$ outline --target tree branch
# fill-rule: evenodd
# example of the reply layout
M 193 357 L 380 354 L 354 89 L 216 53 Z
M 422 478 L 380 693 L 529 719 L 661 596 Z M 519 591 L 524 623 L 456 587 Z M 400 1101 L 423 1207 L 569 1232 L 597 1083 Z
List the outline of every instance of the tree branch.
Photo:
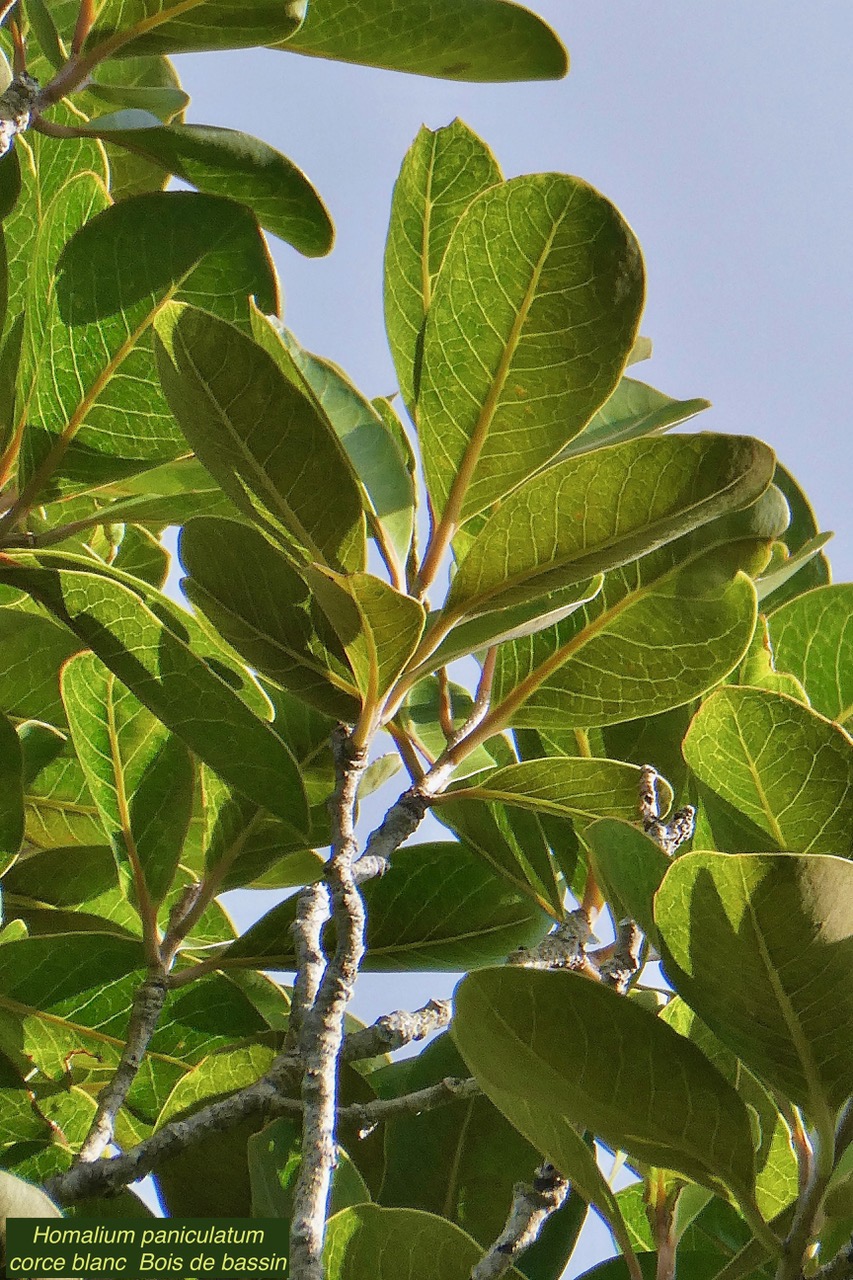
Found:
M 563 1206 L 569 1193 L 569 1182 L 552 1165 L 545 1163 L 538 1167 L 530 1184 L 516 1183 L 511 1207 L 504 1230 L 481 1260 L 471 1271 L 471 1280 L 493 1280 L 506 1274 L 518 1258 L 535 1242 L 548 1218 Z
M 358 782 L 366 763 L 366 750 L 355 746 L 347 729 L 340 725 L 332 737 L 337 783 L 330 805 L 332 820 L 332 853 L 326 874 L 336 931 L 336 949 L 324 972 L 313 1003 L 305 1010 L 299 1042 L 304 1066 L 302 1093 L 304 1109 L 301 1165 L 294 1194 L 290 1241 L 290 1273 L 293 1280 L 323 1280 L 322 1256 L 327 1206 L 335 1160 L 335 1128 L 338 1066 L 343 1039 L 344 1014 L 352 994 L 364 948 L 365 908 L 353 876 L 353 865 L 357 852 L 354 821 Z M 303 893 L 312 898 L 317 896 L 313 886 Z
M 125 1043 L 118 1066 L 112 1078 L 99 1094 L 97 1109 L 88 1133 L 76 1157 L 76 1163 L 84 1165 L 98 1160 L 113 1138 L 116 1117 L 136 1077 L 163 1007 L 168 989 L 166 975 L 158 969 L 147 977 L 135 994 Z
M 211 1103 L 186 1118 L 173 1121 L 126 1153 L 85 1164 L 76 1164 L 72 1169 L 49 1180 L 48 1195 L 62 1203 L 71 1204 L 91 1196 L 114 1194 L 130 1183 L 157 1169 L 160 1164 L 216 1132 L 224 1132 L 254 1116 L 302 1113 L 302 1103 L 297 1099 L 285 1097 L 284 1089 L 295 1087 L 303 1066 L 297 1053 L 284 1051 L 260 1080 L 227 1097 Z M 431 1000 L 424 1008 L 413 1013 L 398 1012 L 383 1016 L 372 1026 L 352 1033 L 345 1038 L 342 1057 L 349 1061 L 363 1060 L 399 1047 L 446 1024 L 450 1018 L 449 1002 Z

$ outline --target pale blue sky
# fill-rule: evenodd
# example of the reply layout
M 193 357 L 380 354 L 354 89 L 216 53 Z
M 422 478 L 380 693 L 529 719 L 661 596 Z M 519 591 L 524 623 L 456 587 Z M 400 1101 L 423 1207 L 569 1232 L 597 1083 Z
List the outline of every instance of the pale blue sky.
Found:
M 326 260 L 308 261 L 273 241 L 286 300 L 286 321 L 304 344 L 341 363 L 369 395 L 390 393 L 396 385 L 382 325 L 381 265 L 391 189 L 403 155 L 422 122 L 434 128 L 460 116 L 492 146 L 506 174 L 550 170 L 579 174 L 611 197 L 634 227 L 646 254 L 649 298 L 643 329 L 655 342 L 655 357 L 635 373 L 676 397 L 708 397 L 715 406 L 694 424 L 705 429 L 758 435 L 769 442 L 810 493 L 823 527 L 837 530 L 829 550 L 837 581 L 853 577 L 853 528 L 848 461 L 853 275 L 851 122 L 853 118 L 853 8 L 848 0 L 718 0 L 706 5 L 675 0 L 536 0 L 530 5 L 560 31 L 572 56 L 572 71 L 561 83 L 489 86 L 444 83 L 263 51 L 182 57 L 178 66 L 192 101 L 190 120 L 236 127 L 263 137 L 303 166 L 330 206 L 338 227 L 337 247 Z M 364 1017 L 449 990 L 451 983 L 429 979 L 371 979 L 357 1010 Z M 571 1273 L 590 1265 L 603 1238 L 589 1237 Z

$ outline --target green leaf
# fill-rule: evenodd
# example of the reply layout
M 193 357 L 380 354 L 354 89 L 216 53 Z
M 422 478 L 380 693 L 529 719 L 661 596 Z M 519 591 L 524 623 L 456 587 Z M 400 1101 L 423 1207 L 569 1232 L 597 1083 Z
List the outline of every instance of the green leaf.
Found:
M 425 328 L 418 419 L 427 482 L 437 515 L 457 525 L 497 501 L 556 454 L 583 426 L 615 387 L 635 338 L 643 297 L 643 266 L 636 240 L 616 209 L 582 181 L 554 173 L 514 179 L 487 190 L 471 203 L 455 228 L 439 273 Z
M 526 895 L 556 921 L 563 918 L 565 887 L 558 876 L 544 828 L 543 815 L 510 805 L 478 801 L 466 796 L 458 802 L 451 798 L 435 809 L 434 816 L 464 842 L 495 873 L 507 880 L 514 890 Z
M 386 1125 L 385 1152 L 385 1174 L 380 1199 L 384 1206 L 414 1208 L 450 1219 L 487 1249 L 503 1230 L 516 1181 L 529 1181 L 541 1158 L 537 1151 L 485 1097 L 454 1101 L 437 1111 L 396 1118 Z M 409 1092 L 437 1084 L 446 1077 L 463 1077 L 469 1073 L 450 1035 L 446 1033 L 430 1043 L 414 1060 L 406 1085 Z M 550 1273 L 553 1280 L 559 1279 L 586 1215 L 586 1205 L 577 1194 L 557 1213 L 549 1249 L 559 1256 L 559 1266 Z M 528 1254 L 518 1261 L 528 1276 Z
M 271 354 L 287 377 L 309 396 L 339 439 L 362 489 L 362 498 L 370 532 L 401 583 L 413 533 L 416 494 L 414 481 L 399 439 L 395 438 L 383 414 L 363 396 L 338 366 L 305 350 L 274 317 L 265 317 L 253 310 L 253 323 L 256 340 Z
M 371 1204 L 359 1204 L 334 1215 L 328 1222 L 324 1255 L 326 1280 L 363 1280 L 367 1275 L 377 1280 L 470 1280 L 471 1270 L 482 1257 L 483 1249 L 470 1236 L 445 1218 L 408 1208 L 384 1208 Z M 521 1274 L 513 1266 L 503 1273 L 511 1280 L 522 1280 Z
M 766 559 L 766 542 L 746 541 L 699 555 L 685 563 L 681 539 L 639 561 L 608 572 L 600 594 L 556 626 L 503 647 L 499 655 L 491 705 L 513 726 L 545 729 L 588 728 L 659 713 L 691 700 L 715 685 L 741 660 L 754 631 L 756 616 L 755 588 L 741 567 L 754 568 Z
M 8 315 L 10 326 L 23 310 L 33 270 L 33 251 L 40 229 L 58 191 L 68 183 L 70 174 L 79 178 L 84 172 L 94 175 L 106 186 L 110 177 L 104 146 L 98 140 L 89 138 L 55 140 L 29 131 L 16 138 L 14 150 L 7 155 L 0 166 L 2 203 L 11 206 L 3 226 L 8 252 L 9 283 L 8 298 Z M 51 112 L 52 119 L 59 124 L 80 125 L 79 116 L 68 106 L 59 103 Z
M 201 517 L 188 521 L 180 534 L 180 557 L 189 577 L 182 581 L 182 587 L 191 602 L 254 669 L 328 715 L 350 722 L 358 715 L 359 693 L 341 645 L 304 578 L 298 574 L 289 561 L 256 530 L 229 520 Z M 245 571 L 247 564 L 253 565 L 250 578 Z
M 701 399 L 676 400 L 648 385 L 627 377 L 622 377 L 615 390 L 582 431 L 561 453 L 560 457 L 571 457 L 638 437 L 661 433 L 711 407 L 709 401 Z
M 737 684 L 767 689 L 771 691 L 786 694 L 810 706 L 810 700 L 803 686 L 796 676 L 784 671 L 777 670 L 767 619 L 763 614 L 759 614 L 755 631 L 749 648 L 739 668 Z
M 622 821 L 605 818 L 591 824 L 583 833 L 583 838 L 590 850 L 596 878 L 609 902 L 619 904 L 619 916 L 627 916 L 636 921 L 654 943 L 656 938 L 653 907 L 654 897 L 671 861 L 656 844 L 637 827 Z
M 287 51 L 453 80 L 497 82 L 520 80 L 560 79 L 567 71 L 567 54 L 554 32 L 536 15 L 504 0 L 468 0 L 463 10 L 452 0 L 356 0 L 343 8 L 332 0 L 312 0 L 306 19 L 294 38 L 279 46 Z
M 791 525 L 782 537 L 791 557 L 797 557 L 797 568 L 792 578 L 786 578 L 771 594 L 766 595 L 763 603 L 766 612 L 771 612 L 787 600 L 814 587 L 827 584 L 832 580 L 828 560 L 823 554 L 812 554 L 809 545 L 819 534 L 818 522 L 809 500 L 801 487 L 791 474 L 781 463 L 777 463 L 774 483 L 783 491 L 791 511 Z M 805 550 L 804 558 L 799 556 Z
M 459 119 L 434 132 L 423 125 L 405 157 L 394 190 L 386 248 L 384 279 L 385 325 L 402 396 L 410 410 L 414 410 L 419 385 L 424 322 L 431 303 L 434 284 L 455 226 L 473 198 L 502 180 L 501 170 L 488 147 Z
M 773 549 L 783 554 L 774 557 L 758 582 L 759 597 L 767 608 L 773 608 L 780 597 L 790 598 L 797 593 L 801 570 L 812 566 L 811 582 L 803 582 L 802 590 L 829 581 L 828 574 L 824 574 L 823 565 L 828 564 L 821 551 L 834 535 L 828 532 L 817 535 L 795 552 L 785 557 L 783 543 Z
M 511 968 L 485 970 L 466 977 L 456 989 L 454 1031 L 460 1050 L 486 1093 L 559 1168 L 556 1136 L 561 1128 L 576 1124 L 588 1127 L 613 1147 L 646 1164 L 676 1170 L 718 1192 L 727 1190 L 752 1205 L 755 1175 L 751 1131 L 746 1108 L 734 1089 L 695 1047 L 637 1004 L 577 973 Z
M 754 503 L 771 482 L 775 463 L 771 449 L 752 438 L 705 434 L 633 441 L 605 451 L 562 462 L 519 487 L 487 522 L 464 557 L 453 580 L 446 606 L 451 615 L 511 605 L 570 582 L 577 582 L 637 558 L 715 518 Z
M 0 707 L 14 719 L 47 721 L 60 727 L 67 723 L 59 691 L 59 666 L 82 647 L 80 642 L 42 613 L 8 607 L 0 609 L 0 642 L 4 659 L 0 667 Z
M 281 1117 L 250 1137 L 247 1145 L 248 1165 L 251 1184 L 253 1217 L 272 1217 L 289 1220 L 291 1216 L 293 1191 L 301 1164 L 301 1131 L 293 1120 Z M 355 1205 L 372 1201 L 370 1193 L 358 1170 L 344 1149 L 338 1145 L 336 1150 L 328 1210 L 330 1215 Z
M 104 0 L 84 47 L 87 52 L 102 48 L 117 57 L 251 47 L 287 40 L 297 30 L 305 11 L 305 0 L 262 0 L 248 8 L 239 0 L 227 0 L 217 4 L 209 0 Z
M 400 849 L 394 854 L 390 870 L 380 879 L 368 883 L 363 891 L 367 910 L 366 954 L 363 969 L 374 972 L 457 971 L 494 963 L 520 945 L 535 945 L 546 933 L 552 921 L 526 897 L 516 892 L 461 844 L 427 843 Z M 223 962 L 252 960 L 259 967 L 295 968 L 295 960 L 289 928 L 295 918 L 296 902 L 292 897 L 271 910 L 234 943 L 223 957 Z
M 299 831 L 305 826 L 307 807 L 298 771 L 288 749 L 267 723 L 255 717 L 228 684 L 171 631 L 134 593 L 118 583 L 92 573 L 20 568 L 5 568 L 0 579 L 24 587 L 66 624 L 142 702 L 149 710 L 229 783 Z
M 699 780 L 770 836 L 777 848 L 797 853 L 834 853 L 849 857 L 853 848 L 853 744 L 843 730 L 791 697 L 765 690 L 746 688 L 723 688 L 707 699 L 691 724 L 683 747 L 686 761 Z
M 579 757 L 552 757 L 525 761 L 489 772 L 479 774 L 473 784 L 453 788 L 435 799 L 434 804 L 439 808 L 446 802 L 457 802 L 468 798 L 513 805 L 560 817 L 575 816 L 585 819 L 608 817 L 636 820 L 640 769 L 636 766 L 610 760 Z M 672 803 L 672 791 L 665 779 L 659 779 L 658 789 L 661 811 L 664 815 Z
M 849 1095 L 853 1069 L 853 1040 L 838 1029 L 853 1025 L 853 992 L 849 980 L 853 958 L 853 865 L 844 859 L 813 855 L 692 853 L 676 860 L 664 880 L 656 900 L 655 913 L 668 979 L 725 1044 L 766 1082 L 805 1109 L 811 1123 L 831 1138 L 835 1111 Z
M 770 637 L 777 669 L 792 673 L 802 684 L 814 709 L 828 718 L 843 724 L 853 716 L 853 639 L 848 634 L 849 619 L 853 610 L 853 587 L 848 583 L 820 587 L 786 602 L 773 612 L 769 620 Z
M 0 714 L 0 875 L 4 872 L 19 852 L 24 836 L 23 759 L 21 745 L 17 732 L 6 716 Z
M 158 359 L 164 392 L 194 451 L 236 505 L 292 550 L 336 569 L 359 571 L 365 567 L 365 544 L 361 499 L 340 443 L 312 402 L 285 377 L 272 358 L 257 343 L 222 321 L 192 307 L 172 305 L 157 319 Z M 318 493 L 334 494 L 334 501 L 318 501 Z
M 66 845 L 105 844 L 106 836 L 99 819 L 97 809 L 88 790 L 82 768 L 63 737 L 60 742 L 62 753 L 39 770 L 33 779 L 27 776 L 27 743 L 22 737 L 25 765 L 25 810 L 27 842 L 37 848 L 50 848 Z
M 308 584 L 343 646 L 366 712 L 374 718 L 384 698 L 393 687 L 414 653 L 423 630 L 426 617 L 425 609 L 417 600 L 396 590 L 378 578 L 366 573 L 339 574 L 309 566 L 304 572 Z
M 414 733 L 416 740 L 422 743 L 432 757 L 436 760 L 448 744 L 441 723 L 442 688 L 437 677 L 427 677 L 413 686 L 400 709 L 397 718 L 406 730 Z M 496 736 L 483 745 L 474 749 L 454 771 L 454 778 L 459 780 L 483 769 L 513 761 L 513 753 L 505 737 Z M 448 681 L 445 692 L 450 704 L 450 717 L 454 729 L 460 729 L 470 717 L 474 707 L 474 701 L 468 690 L 452 681 Z
M 331 250 L 334 234 L 331 218 L 321 199 L 302 171 L 291 161 L 263 141 L 241 132 L 212 126 L 173 124 L 151 126 L 147 119 L 138 127 L 122 113 L 90 122 L 87 132 L 162 167 L 204 192 L 247 204 L 263 227 L 309 257 L 322 256 Z
M 419 671 L 434 670 L 455 660 L 498 644 L 533 635 L 562 621 L 582 605 L 594 599 L 602 587 L 603 577 L 599 575 L 581 584 L 573 583 L 542 595 L 536 595 L 524 602 L 488 611 L 470 620 L 465 620 L 454 626 L 430 655 L 420 664 Z M 432 616 L 436 628 L 444 631 L 447 619 L 443 612 Z
M 67 236 L 67 222 L 76 206 L 63 190 L 41 230 L 30 288 L 19 388 L 21 421 L 26 421 L 22 470 L 30 492 L 39 494 L 57 466 L 71 483 L 87 488 L 188 452 L 158 386 L 153 366 L 151 327 L 171 298 L 179 297 L 213 310 L 221 320 L 248 325 L 248 295 L 253 292 L 270 311 L 277 306 L 277 289 L 268 251 L 249 209 L 219 197 L 183 192 L 157 192 L 123 201 L 88 221 L 57 256 Z M 97 198 L 97 182 L 85 173 L 68 185 L 89 202 L 77 216 L 72 231 Z M 101 269 L 105 260 L 118 264 L 112 272 Z
M 758 1120 L 756 1148 L 757 1175 L 756 1182 L 756 1198 L 761 1215 L 769 1222 L 798 1197 L 797 1160 L 794 1153 L 790 1132 L 770 1094 L 759 1082 L 717 1038 L 679 997 L 674 997 L 659 1015 L 671 1027 L 692 1041 L 733 1085 Z
M 110 839 L 126 893 L 135 892 L 138 907 L 143 913 L 142 885 L 155 905 L 162 900 L 172 884 L 191 817 L 194 780 L 193 762 L 186 748 L 137 700 L 93 654 L 80 654 L 65 666 L 62 677 L 62 690 L 74 742 L 92 795 Z
M 159 590 L 163 588 L 169 573 L 171 559 L 170 554 L 156 537 L 140 526 L 128 525 L 124 530 L 118 550 L 112 562 L 114 567 L 131 576 L 141 580 Z

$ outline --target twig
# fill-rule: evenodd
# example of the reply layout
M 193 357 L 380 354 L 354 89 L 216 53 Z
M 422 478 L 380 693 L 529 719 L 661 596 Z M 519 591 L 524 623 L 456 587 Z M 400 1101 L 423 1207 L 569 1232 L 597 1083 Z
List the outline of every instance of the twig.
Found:
M 580 908 L 573 911 L 534 947 L 519 947 L 507 957 L 507 964 L 519 967 L 542 969 L 567 969 L 587 972 L 588 976 L 598 977 L 598 972 L 590 967 L 587 955 L 588 944 L 594 939 L 589 919 L 584 909 Z
M 393 722 L 389 722 L 385 727 L 394 743 L 413 784 L 417 785 L 425 777 L 425 772 L 420 763 L 413 744 L 406 732 Z
M 452 1016 L 452 1006 L 449 1000 L 432 999 L 415 1012 L 399 1011 L 382 1016 L 372 1025 L 345 1037 L 342 1058 L 348 1061 L 369 1059 L 395 1051 L 414 1041 L 420 1041 L 427 1036 L 448 1026 Z
M 626 991 L 632 978 L 639 968 L 643 941 L 643 936 L 635 921 L 626 918 L 618 923 L 615 943 L 594 953 L 591 958 L 596 965 L 602 982 L 614 988 L 622 994 Z
M 678 847 L 692 836 L 695 824 L 695 809 L 688 805 L 676 811 L 669 823 L 661 823 L 657 786 L 658 774 L 652 765 L 642 765 L 639 784 L 639 809 L 644 831 L 668 856 L 672 857 Z
M 448 744 L 454 736 L 454 720 L 447 668 L 443 666 L 437 671 L 438 691 L 438 716 L 440 727 Z
M 78 1164 L 87 1164 L 98 1160 L 113 1138 L 116 1117 L 136 1077 L 164 1004 L 168 988 L 165 974 L 159 970 L 150 974 L 138 989 L 134 998 L 126 1039 L 119 1063 L 112 1078 L 99 1094 L 96 1114 L 76 1158 Z
M 5 0 L 5 2 L 0 4 L 0 27 L 4 24 L 8 16 L 15 6 L 18 0 Z
M 471 1280 L 493 1280 L 506 1274 L 517 1260 L 537 1239 L 547 1219 L 563 1206 L 569 1193 L 569 1183 L 552 1165 L 544 1163 L 536 1171 L 531 1184 L 519 1183 L 515 1185 L 512 1204 L 504 1230 L 481 1260 L 471 1271 Z
M 302 1159 L 294 1193 L 290 1240 L 290 1273 L 293 1280 L 323 1280 L 322 1256 L 327 1206 L 335 1160 L 335 1130 L 338 1064 L 343 1040 L 344 1014 L 352 994 L 364 948 L 365 909 L 352 872 L 357 850 L 353 820 L 359 779 L 367 761 L 366 749 L 356 748 L 345 726 L 339 726 L 332 738 L 337 784 L 330 805 L 333 835 L 327 879 L 336 931 L 336 949 L 324 972 L 314 1002 L 305 1010 L 299 1045 L 305 1069 L 302 1083 L 303 1117 Z
M 0 156 L 5 155 L 11 147 L 15 137 L 29 127 L 32 113 L 35 109 L 38 96 L 40 91 L 38 82 L 27 73 L 22 71 L 15 76 L 0 97 Z
M 364 852 L 354 864 L 353 873 L 356 884 L 361 884 L 372 878 L 384 874 L 390 864 L 391 855 L 414 833 L 429 808 L 430 798 L 426 792 L 433 770 L 421 782 L 402 794 L 388 811 L 381 825 L 369 837 Z

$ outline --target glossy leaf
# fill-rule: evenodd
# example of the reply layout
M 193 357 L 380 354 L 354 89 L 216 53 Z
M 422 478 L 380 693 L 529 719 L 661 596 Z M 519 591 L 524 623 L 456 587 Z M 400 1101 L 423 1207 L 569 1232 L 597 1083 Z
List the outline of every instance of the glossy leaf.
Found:
M 806 1110 L 811 1123 L 831 1134 L 834 1113 L 849 1094 L 853 1068 L 853 1040 L 837 1030 L 853 1023 L 853 995 L 849 981 L 853 951 L 853 865 L 845 859 L 824 856 L 694 853 L 675 860 L 656 897 L 655 916 L 664 948 L 664 962 L 668 979 L 708 1025 L 760 1077 Z
M 457 802 L 468 798 L 513 805 L 560 817 L 575 816 L 584 819 L 615 817 L 630 821 L 637 818 L 639 767 L 611 760 L 576 757 L 552 757 L 526 761 L 489 772 L 483 772 L 466 785 L 454 787 L 445 794 L 449 801 Z M 672 791 L 662 778 L 657 786 L 662 811 L 665 815 L 671 805 Z M 440 795 L 435 803 L 440 806 L 445 800 Z
M 295 762 L 285 746 L 268 724 L 256 718 L 228 685 L 126 587 L 94 573 L 6 568 L 2 579 L 22 585 L 67 625 L 144 704 L 206 763 L 239 790 L 299 830 L 305 823 L 307 806 Z
M 586 1125 L 613 1147 L 646 1164 L 674 1169 L 716 1191 L 726 1188 L 746 1203 L 752 1203 L 755 1173 L 748 1111 L 734 1089 L 696 1048 L 635 1003 L 577 973 L 507 968 L 486 970 L 463 979 L 456 991 L 454 1033 L 464 1058 L 486 1092 L 559 1168 L 555 1134 L 566 1124 Z
M 0 874 L 11 864 L 20 849 L 24 836 L 25 817 L 24 812 L 23 776 L 23 761 L 21 745 L 17 732 L 6 716 L 0 714 Z
M 783 540 L 791 557 L 799 557 L 805 547 L 807 553 L 804 559 L 798 559 L 797 568 L 793 576 L 786 579 L 770 594 L 765 596 L 763 604 L 766 611 L 771 612 L 787 600 L 815 587 L 827 584 L 832 580 L 828 560 L 818 547 L 815 554 L 809 554 L 809 545 L 820 533 L 818 522 L 809 500 L 800 485 L 782 464 L 778 462 L 774 482 L 784 493 L 792 515 L 790 527 L 784 535 Z
M 383 1206 L 416 1208 L 451 1220 L 472 1236 L 486 1249 L 502 1232 L 515 1181 L 529 1181 L 541 1158 L 537 1151 L 485 1097 L 454 1101 L 437 1111 L 397 1118 L 386 1125 L 385 1174 L 380 1199 Z M 434 1085 L 447 1077 L 465 1077 L 469 1072 L 450 1035 L 446 1033 L 430 1043 L 414 1060 L 406 1085 L 408 1092 Z M 550 1223 L 549 1239 L 540 1236 L 540 1254 L 543 1246 L 558 1258 L 558 1267 L 550 1273 L 552 1280 L 559 1279 L 587 1212 L 582 1198 L 573 1195 Z M 530 1277 L 530 1252 L 519 1258 L 519 1267 Z M 533 1274 L 544 1279 L 545 1272 L 538 1268 Z
M 433 288 L 453 230 L 473 198 L 502 180 L 501 171 L 489 148 L 459 119 L 434 132 L 423 125 L 404 159 L 394 190 L 385 255 L 384 293 L 386 329 L 402 396 L 409 409 L 414 409 L 419 385 L 424 323 L 432 298 Z
M 188 451 L 157 385 L 151 351 L 151 326 L 168 302 L 176 296 L 204 307 L 223 319 L 248 326 L 248 295 L 253 292 L 270 311 L 277 307 L 277 288 L 268 252 L 250 210 L 220 197 L 184 192 L 157 192 L 120 202 L 88 221 L 57 256 L 66 239 L 70 200 L 62 193 L 54 204 L 56 225 L 46 219 L 37 245 L 37 269 L 31 277 L 23 357 L 19 381 L 20 413 L 26 421 L 23 461 L 26 482 L 41 486 L 57 464 L 78 487 L 89 487 Z M 97 183 L 83 173 L 74 184 L 89 201 L 96 199 Z M 121 264 L 112 272 L 102 270 L 104 260 Z
M 632 441 L 596 454 L 562 462 L 519 487 L 486 523 L 459 566 L 448 597 L 447 610 L 468 614 L 489 607 L 506 607 L 528 598 L 533 588 L 538 594 L 631 561 L 715 518 L 753 503 L 770 484 L 775 464 L 771 449 L 750 437 L 700 435 Z
M 853 608 L 853 586 L 846 584 L 822 586 L 789 600 L 773 612 L 769 621 L 770 636 L 777 669 L 791 673 L 801 681 L 813 708 L 826 717 L 843 725 L 853 714 L 853 632 L 849 626 Z
M 200 517 L 186 522 L 180 537 L 180 556 L 189 577 L 181 583 L 189 599 L 253 668 L 328 715 L 351 721 L 358 712 L 359 692 L 341 644 L 315 600 L 306 580 L 296 572 L 290 562 L 253 528 L 227 520 Z M 251 578 L 244 572 L 247 564 L 253 565 Z
M 567 55 L 555 34 L 536 15 L 505 0 L 470 0 L 463 11 L 451 0 L 356 0 L 343 9 L 332 0 L 313 0 L 305 21 L 295 37 L 282 46 L 287 51 L 454 80 L 487 81 L 559 79 L 567 70 Z
M 428 843 L 397 850 L 388 873 L 363 888 L 368 917 L 364 971 L 386 972 L 417 971 L 458 971 L 497 962 L 519 945 L 534 945 L 549 930 L 550 918 L 483 865 L 482 861 L 460 844 Z M 250 959 L 259 966 L 293 969 L 296 963 L 289 929 L 295 917 L 296 903 L 292 897 L 273 909 L 230 946 L 224 962 Z
M 616 385 L 634 340 L 643 298 L 643 268 L 636 240 L 613 206 L 579 179 L 547 174 L 514 179 L 484 192 L 469 205 L 452 235 L 436 284 L 425 328 L 418 419 L 426 479 L 437 515 L 457 524 L 490 506 L 551 458 L 578 433 Z
M 93 654 L 80 654 L 65 666 L 62 677 L 62 689 L 74 741 L 92 795 L 110 839 L 126 890 L 133 884 L 140 912 L 145 908 L 141 898 L 143 887 L 154 904 L 162 901 L 174 878 L 191 815 L 194 778 L 193 762 L 186 748 L 137 700 Z
M 228 0 L 224 3 L 213 3 L 208 0 L 106 0 L 99 7 L 96 20 L 85 45 L 86 50 L 105 47 L 119 56 L 185 52 L 258 46 L 288 39 L 298 27 L 305 11 L 305 0 L 263 0 L 249 9 L 239 0 Z
M 158 364 L 165 394 L 194 451 L 232 500 L 293 551 L 336 569 L 359 570 L 365 566 L 364 527 L 360 496 L 337 438 L 309 400 L 278 369 L 273 359 L 255 342 L 228 324 L 194 308 L 174 305 L 166 309 L 157 324 Z M 334 501 L 317 502 L 318 491 L 334 496 Z
M 561 453 L 560 457 L 570 457 L 637 437 L 658 434 L 692 417 L 710 407 L 710 402 L 702 399 L 676 400 L 646 384 L 624 376 L 612 394 L 593 417 L 581 433 Z
M 853 849 L 853 744 L 843 730 L 789 696 L 761 689 L 724 688 L 707 699 L 693 721 L 684 743 L 684 756 L 697 778 L 768 835 L 777 848 L 798 853 L 833 853 L 848 857 Z
M 201 191 L 247 204 L 263 227 L 308 256 L 322 256 L 330 251 L 334 234 L 330 214 L 303 172 L 291 161 L 264 142 L 240 131 L 200 125 L 158 124 L 151 128 L 147 120 L 139 127 L 123 112 L 91 122 L 88 132 L 115 146 L 122 147 L 178 176 Z

